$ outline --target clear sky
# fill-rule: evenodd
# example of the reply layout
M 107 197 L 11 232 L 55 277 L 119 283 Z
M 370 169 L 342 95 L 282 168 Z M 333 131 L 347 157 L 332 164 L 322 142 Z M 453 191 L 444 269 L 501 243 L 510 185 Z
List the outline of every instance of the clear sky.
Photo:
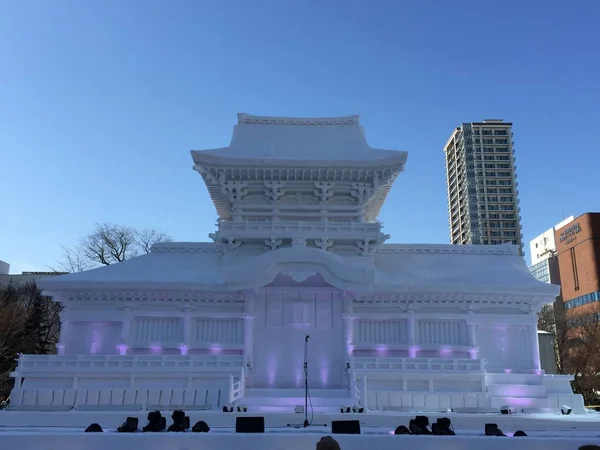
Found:
M 2 197 L 0 212 L 0 258 L 12 264 L 11 271 L 46 270 L 60 258 L 62 245 L 73 245 L 100 221 L 164 230 L 180 241 L 203 241 L 214 228 L 216 214 L 200 176 L 193 170 L 189 150 L 227 146 L 238 111 L 261 115 L 324 116 L 359 114 L 371 146 L 409 151 L 408 166 L 392 190 L 381 217 L 394 242 L 448 243 L 448 227 L 443 146 L 453 129 L 461 123 L 499 117 L 513 122 L 525 241 L 553 226 L 566 215 L 600 210 L 599 166 L 600 82 L 600 1 L 566 1 L 376 0 L 264 0 L 168 1 L 0 0 L 0 177 Z

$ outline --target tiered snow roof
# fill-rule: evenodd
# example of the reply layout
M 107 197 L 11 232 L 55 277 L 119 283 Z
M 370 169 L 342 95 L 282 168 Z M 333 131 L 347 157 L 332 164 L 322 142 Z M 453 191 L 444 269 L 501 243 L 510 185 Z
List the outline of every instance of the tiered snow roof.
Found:
M 193 161 L 198 165 L 210 163 L 244 164 L 251 161 L 272 165 L 282 163 L 289 164 L 293 162 L 330 167 L 323 162 L 339 165 L 358 165 L 405 164 L 407 157 L 407 152 L 376 149 L 369 146 L 364 135 L 364 130 L 357 115 L 331 118 L 301 118 L 263 117 L 240 113 L 238 117 L 238 123 L 235 127 L 230 146 L 211 150 L 192 150 Z
M 439 292 L 484 294 L 491 293 L 540 295 L 550 298 L 558 294 L 559 287 L 537 281 L 531 275 L 523 259 L 519 255 L 516 247 L 508 245 L 493 246 L 422 245 L 404 244 L 389 244 L 381 247 L 370 264 L 373 269 L 369 276 L 365 271 L 364 284 L 355 284 L 357 292 Z M 257 288 L 268 283 L 289 264 L 288 256 L 294 254 L 291 250 L 270 252 L 258 257 L 240 257 L 237 261 L 225 260 L 215 244 L 199 243 L 167 243 L 155 245 L 151 253 L 117 264 L 79 273 L 44 279 L 40 286 L 50 291 L 65 289 L 100 288 L 130 289 L 135 288 L 160 289 L 196 289 L 214 291 L 247 288 L 237 285 L 236 275 L 242 274 L 244 279 L 255 279 Z M 345 257 L 329 254 L 329 259 L 325 259 L 319 270 L 333 274 L 328 282 L 344 284 L 346 274 L 360 267 L 360 258 Z M 315 254 L 320 251 L 312 249 Z

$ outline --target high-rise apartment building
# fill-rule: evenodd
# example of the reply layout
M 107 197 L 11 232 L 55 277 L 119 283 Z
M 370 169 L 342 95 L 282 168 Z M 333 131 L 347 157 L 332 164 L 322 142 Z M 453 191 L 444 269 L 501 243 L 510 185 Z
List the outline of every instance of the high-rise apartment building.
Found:
M 511 243 L 520 247 L 521 254 L 523 250 L 515 161 L 512 138 L 512 124 L 501 120 L 484 120 L 483 122 L 465 123 L 455 129 L 444 147 L 445 159 L 451 244 L 496 244 Z

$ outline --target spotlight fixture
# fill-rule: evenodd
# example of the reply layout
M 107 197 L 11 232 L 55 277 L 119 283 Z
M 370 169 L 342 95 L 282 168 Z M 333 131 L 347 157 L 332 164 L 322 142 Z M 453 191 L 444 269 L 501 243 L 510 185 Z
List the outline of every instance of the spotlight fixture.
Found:
M 85 432 L 103 432 L 103 430 L 101 426 L 97 423 L 92 423 L 86 428 Z
M 351 413 L 352 409 L 352 407 L 343 405 L 340 407 L 340 411 L 343 415 L 343 413 Z
M 365 408 L 359 405 L 356 405 L 352 407 L 352 412 L 355 413 L 363 413 L 365 412 Z
M 138 431 L 138 427 L 139 419 L 136 417 L 127 417 L 125 422 L 120 426 L 117 428 L 117 432 L 124 433 L 129 433 L 136 432 Z
M 450 419 L 446 417 L 442 417 L 437 419 L 436 423 L 432 424 L 431 429 L 433 435 L 444 435 L 446 436 L 455 435 Z
M 170 425 L 168 429 L 169 432 L 184 432 L 190 428 L 190 420 L 188 416 L 186 416 L 184 411 L 180 410 L 175 410 L 172 414 L 173 424 Z
M 521 430 L 517 430 L 513 435 L 515 437 L 524 437 L 528 436 L 525 432 Z
M 415 419 L 411 419 L 409 423 L 409 429 L 412 434 L 419 435 L 429 435 L 433 433 L 428 428 L 430 424 L 428 416 L 416 416 Z
M 489 424 L 485 424 L 485 435 L 488 436 L 505 436 L 501 429 L 499 429 L 497 424 L 493 423 L 487 423 Z
M 502 405 L 500 409 L 501 414 L 506 415 L 511 414 L 512 412 L 511 407 L 507 405 Z
M 394 432 L 394 435 L 402 435 L 411 434 L 410 430 L 405 426 L 403 425 L 401 425 L 397 427 Z
M 142 428 L 142 432 L 158 432 L 162 431 L 166 429 L 166 418 L 161 415 L 160 411 L 153 411 L 148 413 L 147 419 L 148 421 L 147 425 Z
M 572 408 L 571 407 L 567 405 L 563 405 L 561 408 L 561 414 L 564 415 L 570 415 L 572 410 Z
M 192 428 L 192 432 L 200 432 L 207 433 L 211 430 L 210 429 L 206 422 L 202 421 L 198 421 Z
M 233 412 L 233 406 L 229 405 L 224 405 L 222 409 L 222 411 L 226 413 L 230 413 Z
M 248 409 L 247 405 L 238 405 L 237 408 L 237 412 L 247 412 L 248 410 Z

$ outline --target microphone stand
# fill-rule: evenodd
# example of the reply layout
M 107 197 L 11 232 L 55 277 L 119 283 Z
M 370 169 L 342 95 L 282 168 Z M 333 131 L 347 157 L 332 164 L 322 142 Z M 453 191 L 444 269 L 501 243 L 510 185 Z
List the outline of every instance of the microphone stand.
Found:
M 305 388 L 305 394 L 304 403 L 305 409 L 304 407 L 305 419 L 303 425 L 305 428 L 309 426 L 308 415 L 308 344 L 309 336 L 307 335 L 305 339 L 304 360 L 304 366 Z
M 300 428 L 303 427 L 305 428 L 313 425 L 308 419 L 308 400 L 309 396 L 308 383 L 308 341 L 310 337 L 308 334 L 305 338 L 304 357 L 304 361 L 303 365 L 305 382 L 304 408 L 304 420 L 303 425 L 299 425 L 287 424 L 288 427 Z M 321 426 L 325 427 L 329 425 L 325 424 L 320 424 L 317 426 Z

